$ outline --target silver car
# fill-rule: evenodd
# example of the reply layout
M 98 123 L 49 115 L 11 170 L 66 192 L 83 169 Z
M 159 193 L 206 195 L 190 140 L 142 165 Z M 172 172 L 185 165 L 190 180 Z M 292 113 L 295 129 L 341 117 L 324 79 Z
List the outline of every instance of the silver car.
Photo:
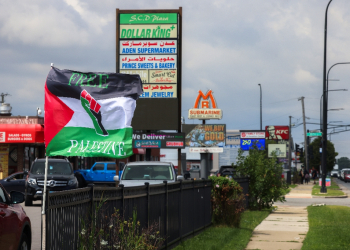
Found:
M 125 188 L 126 187 L 135 186 L 140 186 L 147 182 L 151 185 L 154 184 L 160 184 L 164 181 L 170 182 L 174 182 L 178 180 L 183 180 L 183 176 L 176 176 L 175 171 L 174 165 L 170 162 L 159 162 L 143 161 L 141 162 L 131 162 L 126 164 L 122 173 L 120 177 L 118 175 L 114 176 L 114 181 L 119 181 L 119 184 L 123 184 Z

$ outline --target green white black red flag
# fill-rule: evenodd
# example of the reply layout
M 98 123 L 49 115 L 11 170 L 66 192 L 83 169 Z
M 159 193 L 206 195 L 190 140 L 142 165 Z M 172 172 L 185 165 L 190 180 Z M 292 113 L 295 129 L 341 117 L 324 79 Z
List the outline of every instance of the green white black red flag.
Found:
M 136 107 L 136 100 L 142 93 L 142 84 L 139 75 L 132 75 L 113 73 L 80 72 L 68 70 L 62 70 L 52 67 L 47 78 L 45 88 L 45 123 L 44 128 L 46 151 L 46 156 L 54 156 L 58 155 L 67 156 L 101 157 L 124 158 L 132 155 L 132 135 L 133 131 L 131 125 L 132 118 Z

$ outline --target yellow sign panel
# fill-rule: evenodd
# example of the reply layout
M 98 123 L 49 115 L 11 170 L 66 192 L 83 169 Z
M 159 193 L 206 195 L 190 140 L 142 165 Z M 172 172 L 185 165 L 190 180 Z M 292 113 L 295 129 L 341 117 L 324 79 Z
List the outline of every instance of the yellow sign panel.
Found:
M 177 83 L 177 70 L 149 70 L 149 83 Z
M 9 144 L 0 144 L 0 173 L 2 176 L 2 178 L 6 178 L 8 175 L 8 170 L 9 152 Z
M 156 25 L 120 25 L 120 38 L 129 38 L 127 39 L 134 38 L 139 38 L 143 39 L 150 38 L 177 38 L 177 24 L 158 24 Z
M 143 89 L 144 93 L 139 97 L 141 98 L 176 98 L 177 96 L 177 85 L 175 84 L 150 84 L 146 85 L 143 85 Z
M 127 74 L 135 74 L 140 75 L 142 83 L 149 83 L 148 78 L 148 70 L 120 70 L 120 73 Z

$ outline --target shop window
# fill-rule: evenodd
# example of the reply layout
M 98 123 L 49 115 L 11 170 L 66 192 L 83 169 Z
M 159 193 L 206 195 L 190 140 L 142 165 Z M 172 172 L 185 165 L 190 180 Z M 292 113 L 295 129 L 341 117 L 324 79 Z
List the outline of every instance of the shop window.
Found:
M 9 155 L 12 161 L 16 163 L 17 163 L 18 157 L 18 153 L 17 148 L 13 148 L 10 153 Z

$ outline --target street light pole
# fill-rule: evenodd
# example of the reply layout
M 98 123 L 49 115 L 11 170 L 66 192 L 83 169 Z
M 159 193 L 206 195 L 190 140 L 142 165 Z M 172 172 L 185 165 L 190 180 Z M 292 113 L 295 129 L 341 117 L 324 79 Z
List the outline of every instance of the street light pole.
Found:
M 258 85 L 260 86 L 260 130 L 262 130 L 262 90 L 260 82 Z
M 330 0 L 327 6 L 325 14 L 325 20 L 324 41 L 324 55 L 323 76 L 323 121 L 322 142 L 322 184 L 321 188 L 320 193 L 327 193 L 327 190 L 325 184 L 326 177 L 326 173 L 327 147 L 327 102 L 328 98 L 327 97 L 328 92 L 327 94 L 326 74 L 326 70 L 327 64 L 326 66 L 327 48 L 327 18 L 328 8 L 332 0 Z

